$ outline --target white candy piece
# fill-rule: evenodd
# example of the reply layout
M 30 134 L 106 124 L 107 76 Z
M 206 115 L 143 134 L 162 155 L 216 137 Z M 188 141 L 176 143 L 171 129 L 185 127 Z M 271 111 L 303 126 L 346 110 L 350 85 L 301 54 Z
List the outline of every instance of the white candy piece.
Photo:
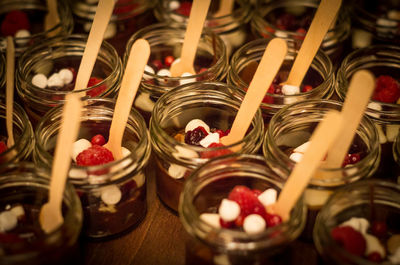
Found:
M 282 86 L 282 93 L 285 95 L 292 95 L 299 94 L 300 92 L 300 88 L 296 86 L 290 85 L 289 85 L 286 84 Z
M 171 164 L 169 168 L 168 169 L 168 173 L 172 178 L 177 179 L 181 179 L 184 175 L 187 169 L 186 168 L 176 164 Z
M 149 72 L 147 73 L 154 74 L 155 74 L 155 73 L 154 69 L 150 66 L 149 65 L 145 65 L 144 72 Z M 146 80 L 151 80 L 153 77 L 145 73 L 143 74 L 143 78 Z
M 31 35 L 29 31 L 24 29 L 23 29 L 16 31 L 15 36 L 14 34 L 16 44 L 20 46 L 25 46 L 30 40 L 29 38 Z
M 378 103 L 373 101 L 368 104 L 367 108 L 371 110 L 368 111 L 368 115 L 369 115 L 376 118 L 380 118 L 380 114 L 374 113 L 370 113 L 373 112 L 378 111 L 378 112 L 382 110 L 382 106 Z
M 291 154 L 289 158 L 295 162 L 298 163 L 300 162 L 303 156 L 303 153 L 299 153 L 295 152 Z
M 179 160 L 180 159 L 194 158 L 198 158 L 199 157 L 197 153 L 191 149 L 180 146 L 175 146 L 175 148 L 177 151 L 178 152 L 174 152 L 173 155 L 175 158 Z
M 0 230 L 1 232 L 5 232 L 9 231 L 13 229 L 17 226 L 18 221 L 17 217 L 13 212 L 9 211 L 4 211 L 0 213 Z
M 47 81 L 47 86 L 50 87 L 61 87 L 65 84 L 64 83 L 59 74 L 57 73 L 53 73 L 49 78 Z
M 64 84 L 65 85 L 70 84 L 73 80 L 73 72 L 70 70 L 66 68 L 61 69 L 58 73 L 60 77 Z
M 220 142 L 219 133 L 210 133 L 199 142 L 201 146 L 205 147 L 206 149 L 210 144 L 214 143 L 218 143 Z
M 288 36 L 288 34 L 280 30 L 276 30 L 275 33 L 276 37 L 283 38 L 287 38 Z
M 80 153 L 85 150 L 91 147 L 92 146 L 91 142 L 90 142 L 86 139 L 78 139 L 73 145 L 72 152 L 71 156 L 75 163 L 76 162 L 76 158 L 79 154 Z
M 271 188 L 270 188 L 266 190 L 258 196 L 258 200 L 265 206 L 267 206 L 275 203 L 277 198 L 277 192 L 275 189 Z
M 25 214 L 24 208 L 20 205 L 18 205 L 12 208 L 11 209 L 10 211 L 18 218 L 20 218 L 24 216 Z
M 392 10 L 387 13 L 387 17 L 392 20 L 400 20 L 400 10 Z
M 84 179 L 88 177 L 87 172 L 86 170 L 79 169 L 75 168 L 71 168 L 69 171 L 69 175 L 67 175 L 71 178 L 78 179 Z
M 353 30 L 352 39 L 352 45 L 353 49 L 362 48 L 364 48 L 372 44 L 372 34 L 364 30 L 356 29 Z
M 372 235 L 368 234 L 364 234 L 364 237 L 366 241 L 366 246 L 365 255 L 367 256 L 372 253 L 374 252 L 378 252 L 381 256 L 383 258 L 385 258 L 385 249 L 380 242 L 378 238 Z
M 169 4 L 169 9 L 171 10 L 175 10 L 179 8 L 180 6 L 180 2 L 178 1 L 171 1 Z
M 180 83 L 180 85 L 182 85 L 190 83 L 196 82 L 196 78 L 189 78 L 187 79 L 183 79 L 179 81 Z M 182 74 L 181 77 L 186 77 L 193 76 L 193 74 L 186 72 Z
M 396 264 L 400 264 L 400 247 L 398 248 L 397 249 L 394 254 L 388 257 L 388 259 L 389 259 L 391 263 Z
M 340 226 L 349 226 L 356 230 L 357 231 L 363 234 L 366 234 L 370 224 L 368 220 L 364 218 L 353 217 L 348 220 L 342 223 Z
M 386 126 L 386 132 L 387 140 L 390 142 L 394 142 L 400 130 L 400 125 L 393 124 L 389 124 L 387 125 Z
M 153 110 L 155 103 L 150 99 L 150 95 L 147 93 L 140 93 L 139 96 L 136 97 L 134 103 L 135 107 L 136 107 L 143 110 L 147 112 L 151 112 Z
M 265 222 L 264 218 L 257 214 L 250 214 L 244 219 L 243 226 L 244 231 L 249 234 L 257 234 L 265 230 L 266 226 L 266 222 Z
M 308 140 L 307 142 L 306 142 L 299 146 L 294 149 L 294 152 L 301 153 L 303 153 L 303 155 L 306 151 L 310 143 Z
M 239 216 L 240 212 L 240 207 L 238 203 L 234 201 L 227 199 L 223 199 L 219 208 L 218 212 L 220 216 L 224 221 L 229 222 L 233 221 Z
M 32 81 L 31 81 L 33 85 L 38 87 L 41 88 L 45 88 L 47 85 L 47 81 L 48 81 L 46 76 L 43 74 L 35 74 L 37 75 L 33 76 Z
M 209 134 L 210 130 L 210 129 L 208 125 L 203 121 L 199 119 L 194 119 L 187 123 L 187 124 L 185 128 L 185 133 L 186 133 L 195 129 L 200 126 L 202 126 Z
M 101 194 L 101 198 L 104 203 L 108 205 L 114 205 L 118 203 L 121 199 L 122 198 L 122 194 L 120 190 L 117 185 L 110 185 L 103 188 L 102 187 Z
M 112 38 L 116 35 L 117 31 L 117 28 L 116 23 L 112 22 L 110 22 L 107 26 L 106 30 L 104 34 L 104 39 L 108 39 Z
M 220 228 L 220 220 L 219 222 L 220 217 L 219 214 L 213 213 L 203 213 L 200 215 L 200 219 L 203 221 L 216 228 Z
M 157 73 L 158 76 L 169 77 L 171 77 L 171 72 L 167 69 L 160 69 Z

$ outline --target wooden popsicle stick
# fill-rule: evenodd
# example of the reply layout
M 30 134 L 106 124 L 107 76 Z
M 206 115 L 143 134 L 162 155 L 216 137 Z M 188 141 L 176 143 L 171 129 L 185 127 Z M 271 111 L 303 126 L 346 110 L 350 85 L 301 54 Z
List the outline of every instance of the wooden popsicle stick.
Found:
M 311 137 L 309 146 L 301 161 L 296 164 L 292 172 L 286 182 L 282 190 L 276 203 L 267 207 L 268 211 L 280 215 L 283 221 L 287 221 L 290 216 L 290 212 L 307 186 L 314 173 L 320 165 L 320 162 L 324 157 L 328 149 L 332 144 L 343 126 L 342 117 L 337 111 L 331 111 L 326 114 L 324 119 L 317 127 Z
M 232 13 L 233 8 L 234 4 L 234 0 L 220 0 L 219 7 L 219 9 L 212 15 L 215 17 L 220 17 L 225 16 L 231 13 Z
M 42 228 L 46 233 L 50 233 L 59 227 L 63 222 L 63 218 L 61 210 L 62 202 L 67 176 L 68 170 L 70 166 L 71 157 L 70 154 L 73 144 L 77 137 L 80 124 L 80 118 L 82 106 L 82 102 L 77 94 L 71 93 L 66 96 L 66 102 L 63 109 L 61 125 L 59 134 L 57 140 L 54 159 L 52 167 L 48 202 L 42 206 L 40 213 L 39 220 Z
M 171 76 L 176 77 L 181 76 L 184 72 L 195 74 L 195 71 L 193 65 L 198 45 L 211 0 L 194 0 L 191 9 L 183 44 L 182 47 L 180 59 L 179 61 L 173 63 L 170 68 Z
M 275 38 L 269 42 L 259 64 L 248 89 L 238 112 L 232 125 L 230 133 L 220 139 L 221 143 L 225 145 L 230 145 L 239 141 L 242 140 L 246 132 L 268 89 L 279 70 L 285 58 L 287 51 L 287 45 L 285 41 L 279 38 Z
M 7 38 L 6 65 L 6 118 L 7 140 L 7 147 L 9 148 L 14 145 L 13 124 L 13 115 L 14 93 L 14 82 L 15 60 L 15 49 L 14 42 L 12 37 L 8 36 Z
M 47 31 L 53 28 L 59 24 L 60 22 L 60 20 L 57 7 L 57 0 L 47 0 L 47 5 L 48 11 L 45 17 L 44 26 L 46 31 Z M 54 35 L 58 32 L 51 32 L 53 33 L 49 35 Z
M 327 158 L 325 162 L 325 167 L 330 168 L 340 168 L 353 140 L 355 134 L 375 87 L 374 77 L 368 70 L 360 70 L 354 74 L 351 80 L 343 107 L 341 113 L 343 121 L 346 126 L 343 126 L 341 132 L 335 140 L 334 144 L 328 151 Z
M 303 42 L 301 47 L 295 60 L 292 67 L 287 80 L 285 84 L 291 85 L 299 87 L 303 81 L 304 77 L 308 70 L 314 57 L 318 50 L 330 26 L 335 18 L 337 13 L 340 8 L 341 4 L 341 0 L 322 0 L 317 10 L 313 20 Z
M 121 86 L 117 100 L 109 133 L 109 140 L 104 146 L 112 152 L 115 160 L 118 160 L 122 158 L 122 140 L 125 129 L 134 98 L 136 94 L 143 75 L 145 66 L 147 63 L 150 53 L 150 45 L 145 39 L 138 39 L 133 45 L 128 58 L 127 66 L 122 81 Z
M 88 83 L 99 51 L 102 43 L 105 32 L 113 11 L 115 1 L 107 0 L 100 0 L 97 7 L 96 12 L 82 58 L 78 71 L 75 84 L 74 90 L 79 90 L 87 88 Z

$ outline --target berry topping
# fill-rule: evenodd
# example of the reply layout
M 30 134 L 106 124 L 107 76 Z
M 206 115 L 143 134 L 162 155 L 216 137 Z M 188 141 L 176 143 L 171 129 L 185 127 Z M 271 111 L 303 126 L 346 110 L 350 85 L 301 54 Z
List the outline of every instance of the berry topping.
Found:
M 236 201 L 239 205 L 241 210 L 240 215 L 240 216 L 245 217 L 251 214 L 258 214 L 264 217 L 266 214 L 265 209 L 252 190 L 245 186 L 241 186 L 239 185 L 234 188 L 230 193 L 228 197 L 229 200 Z
M 0 154 L 6 151 L 8 148 L 5 142 L 4 141 L 0 141 Z
M 279 215 L 266 213 L 265 217 L 266 221 L 268 227 L 272 227 L 278 225 L 282 223 L 282 219 Z
M 229 229 L 229 228 L 233 228 L 235 226 L 235 222 L 231 221 L 225 221 L 221 218 L 219 219 L 220 225 L 221 227 Z
M 344 167 L 350 164 L 354 164 L 358 163 L 361 159 L 360 153 L 355 153 L 351 154 L 347 154 L 347 155 L 344 160 L 342 166 L 343 167 Z
M 101 146 L 105 144 L 106 142 L 105 138 L 100 134 L 96 134 L 98 135 L 93 136 L 91 140 L 91 144 L 94 145 L 99 145 Z
M 379 263 L 383 261 L 382 256 L 377 252 L 373 252 L 371 253 L 367 256 L 368 260 L 372 261 L 373 262 Z
M 178 9 L 176 9 L 176 11 L 177 13 L 188 17 L 190 14 L 192 3 L 190 2 L 181 2 L 181 3 Z
M 110 151 L 104 147 L 98 145 L 94 145 L 89 148 L 85 150 L 80 153 L 79 154 L 76 159 L 77 160 L 77 164 L 81 166 L 91 166 L 105 164 L 114 161 L 113 155 L 112 155 L 111 151 Z
M 387 226 L 385 222 L 378 221 L 374 221 L 372 224 L 371 229 L 372 234 L 378 237 L 382 237 L 386 236 L 387 230 Z
M 167 56 L 164 58 L 164 62 L 165 66 L 170 67 L 174 61 L 176 59 L 172 56 Z
M 364 254 L 366 247 L 366 241 L 361 233 L 349 226 L 340 226 L 332 229 L 331 234 L 331 235 L 336 242 L 342 246 L 349 252 L 353 254 L 358 256 L 362 256 Z
M 232 153 L 232 151 L 228 149 L 222 149 L 218 150 L 209 150 L 202 152 L 201 157 L 204 158 L 210 158 L 217 157 L 225 155 L 228 155 Z M 220 143 L 211 143 L 208 147 L 208 148 L 223 147 L 224 145 Z
M 92 88 L 91 90 L 87 91 L 87 95 L 88 95 L 91 97 L 96 97 L 103 93 L 106 89 L 107 88 L 106 85 L 102 85 Z M 103 81 L 103 79 L 95 77 L 91 77 L 88 83 L 87 87 L 90 87 L 94 86 Z
M 303 93 L 311 91 L 313 88 L 311 85 L 304 85 L 301 90 L 302 93 L 303 91 Z
M 199 143 L 202 139 L 208 135 L 207 131 L 206 130 L 203 126 L 199 126 L 193 130 L 189 131 L 186 132 L 185 137 L 185 142 L 186 144 L 195 145 L 200 145 Z
M 400 97 L 400 87 L 398 82 L 390 76 L 380 75 L 376 80 L 376 87 L 372 99 L 378 101 L 388 103 L 395 103 Z
M 5 16 L 5 17 L 1 25 L 1 31 L 3 36 L 14 36 L 18 31 L 23 29 L 28 30 L 29 30 L 30 26 L 29 20 L 27 14 L 19 10 L 15 10 L 10 12 Z

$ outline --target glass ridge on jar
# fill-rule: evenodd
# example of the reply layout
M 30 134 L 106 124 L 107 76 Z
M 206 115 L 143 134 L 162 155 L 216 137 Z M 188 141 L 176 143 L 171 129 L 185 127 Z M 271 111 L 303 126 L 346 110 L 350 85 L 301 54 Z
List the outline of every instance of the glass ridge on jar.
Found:
M 244 96 L 243 92 L 233 87 L 223 83 L 215 82 L 198 82 L 180 86 L 163 95 L 155 105 L 150 123 L 150 134 L 154 158 L 156 165 L 156 176 L 157 192 L 161 200 L 169 207 L 177 212 L 179 196 L 182 190 L 185 179 L 192 171 L 210 159 L 206 155 L 225 151 L 235 147 L 241 147 L 240 153 L 256 153 L 259 149 L 262 143 L 263 124 L 260 110 L 257 112 L 245 137 L 240 141 L 229 146 L 206 148 L 186 144 L 175 139 L 174 135 L 184 130 L 187 123 L 194 119 L 201 119 L 211 128 L 215 128 L 225 131 L 231 128 L 231 126 Z M 184 174 L 180 176 L 171 176 L 169 171 L 171 167 L 179 168 Z
M 400 172 L 400 136 L 400 132 L 399 132 L 395 141 L 393 145 L 393 155 L 395 162 L 396 160 L 398 172 Z M 397 177 L 397 184 L 400 184 L 400 173 L 399 173 Z
M 179 210 L 180 219 L 188 235 L 186 242 L 186 264 L 291 264 L 291 253 L 297 250 L 291 244 L 300 234 L 305 225 L 306 209 L 302 198 L 297 202 L 292 211 L 289 220 L 277 226 L 269 228 L 259 234 L 250 235 L 242 231 L 222 228 L 216 228 L 205 222 L 200 217 L 201 213 L 215 212 L 222 199 L 227 198 L 231 190 L 237 185 L 243 185 L 252 189 L 265 190 L 272 187 L 280 192 L 288 175 L 288 171 L 278 174 L 268 166 L 264 158 L 260 156 L 243 154 L 235 154 L 230 156 L 213 159 L 201 166 L 190 175 L 186 182 L 180 199 Z
M 144 120 L 136 110 L 132 109 L 127 123 L 121 145 L 129 150 L 130 154 L 121 159 L 106 164 L 95 166 L 78 166 L 75 162 L 71 167 L 68 180 L 74 185 L 81 200 L 84 216 L 84 224 L 83 233 L 87 236 L 93 238 L 101 238 L 119 235 L 133 228 L 143 220 L 147 212 L 146 191 L 146 182 L 145 169 L 148 163 L 151 151 L 150 142 Z M 84 106 L 83 112 L 81 116 L 81 124 L 78 139 L 85 139 L 90 140 L 94 135 L 101 134 L 107 139 L 114 111 L 115 100 L 97 98 L 88 100 L 88 104 Z M 34 160 L 36 164 L 46 166 L 52 163 L 56 139 L 61 122 L 62 107 L 58 107 L 47 113 L 38 125 L 35 132 L 37 142 L 34 152 Z M 115 203 L 111 203 L 103 198 L 103 194 L 113 191 L 121 195 L 120 200 Z
M 6 79 L 6 61 L 5 57 L 1 52 L 0 54 L 0 97 L 5 97 L 5 93 L 6 87 L 5 89 Z

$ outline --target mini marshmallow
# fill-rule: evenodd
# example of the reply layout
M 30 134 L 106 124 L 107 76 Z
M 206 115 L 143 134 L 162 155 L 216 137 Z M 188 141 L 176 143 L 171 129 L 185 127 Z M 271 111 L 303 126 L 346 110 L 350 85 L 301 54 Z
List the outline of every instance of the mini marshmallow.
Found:
M 372 34 L 364 30 L 356 29 L 353 30 L 352 39 L 352 45 L 353 49 L 362 48 L 364 48 L 372 44 Z
M 275 32 L 275 36 L 281 38 L 287 38 L 288 36 L 288 34 L 280 30 L 276 30 Z
M 72 150 L 72 154 L 71 155 L 74 162 L 76 162 L 76 158 L 79 154 L 80 153 L 85 150 L 91 147 L 92 146 L 91 142 L 90 142 L 86 139 L 80 139 L 75 142 L 74 142 Z
M 60 77 L 64 84 L 65 85 L 70 84 L 73 80 L 73 75 L 72 71 L 66 68 L 62 68 L 64 69 L 61 69 L 58 73 Z
M 294 152 L 301 153 L 303 153 L 303 155 L 306 151 L 310 143 L 308 140 L 307 142 L 306 142 L 299 146 L 294 149 Z
M 25 46 L 30 40 L 29 38 L 31 35 L 29 31 L 24 29 L 23 29 L 16 31 L 15 36 L 14 34 L 16 44 L 21 46 Z
M 195 129 L 200 126 L 202 126 L 209 134 L 210 130 L 210 129 L 208 125 L 203 121 L 199 119 L 194 119 L 187 123 L 187 124 L 185 128 L 185 133 L 186 133 Z
M 292 95 L 299 94 L 300 92 L 300 88 L 296 86 L 290 85 L 289 85 L 286 84 L 282 86 L 282 93 L 285 95 Z
M 394 142 L 400 130 L 400 125 L 392 124 L 387 124 L 386 127 L 386 132 L 387 140 L 390 142 Z
M 179 160 L 180 159 L 194 158 L 198 158 L 199 157 L 197 153 L 191 149 L 180 146 L 175 146 L 175 148 L 177 151 L 178 152 L 174 152 L 173 155 L 175 158 Z
M 38 87 L 41 88 L 45 88 L 47 85 L 47 81 L 48 81 L 46 76 L 43 74 L 37 74 L 33 76 L 32 81 L 31 81 L 33 85 Z
M 391 10 L 387 13 L 387 17 L 392 20 L 400 20 L 400 11 L 398 10 Z
M 372 253 L 374 252 L 378 252 L 381 256 L 383 259 L 385 256 L 385 249 L 380 242 L 378 238 L 372 235 L 368 234 L 364 234 L 364 237 L 366 241 L 366 246 L 365 255 L 367 256 Z
M 65 84 L 64 83 L 59 74 L 58 73 L 54 73 L 48 78 L 47 82 L 47 86 L 50 87 L 61 87 Z
M 251 214 L 244 218 L 243 227 L 244 231 L 249 234 L 257 234 L 265 230 L 266 226 L 266 222 L 265 222 L 264 218 L 257 214 Z
M 69 171 L 69 174 L 68 174 L 70 178 L 77 179 L 83 179 L 87 178 L 88 175 L 87 174 L 86 170 L 79 169 L 75 168 L 71 168 Z
M 171 164 L 169 168 L 168 169 L 168 173 L 171 177 L 175 179 L 179 179 L 183 177 L 185 175 L 186 169 L 186 168 L 176 164 Z
M 189 78 L 187 79 L 183 79 L 179 81 L 180 83 L 180 85 L 182 85 L 190 83 L 196 82 L 196 78 Z M 186 72 L 182 74 L 181 77 L 186 77 L 193 76 L 193 74 Z
M 136 107 L 143 110 L 147 112 L 151 112 L 153 110 L 155 103 L 150 99 L 150 95 L 147 93 L 140 93 L 139 96 L 136 97 L 134 103 L 135 107 Z
M 291 154 L 289 158 L 295 162 L 297 163 L 300 162 L 303 156 L 303 155 L 304 154 L 295 152 Z
M 169 77 L 171 77 L 171 72 L 167 69 L 160 69 L 157 73 L 158 76 Z
M 117 28 L 116 23 L 112 22 L 110 22 L 107 26 L 106 30 L 104 34 L 104 39 L 108 39 L 112 38 L 116 35 L 117 31 Z
M 368 115 L 369 115 L 375 118 L 380 118 L 380 114 L 376 113 L 377 112 L 381 111 L 382 110 L 382 106 L 378 103 L 373 101 L 369 103 L 367 107 L 369 109 L 368 111 Z
M 213 213 L 203 213 L 200 215 L 200 219 L 210 225 L 216 228 L 220 228 L 220 218 L 219 214 Z
M 171 10 L 175 10 L 179 8 L 180 6 L 180 2 L 178 1 L 171 1 L 169 4 L 169 9 Z
M 394 254 L 388 257 L 389 261 L 394 264 L 400 264 L 400 247 L 399 247 Z
M 271 188 L 270 188 L 266 190 L 258 196 L 258 200 L 265 206 L 267 206 L 275 203 L 277 198 L 277 192 L 275 189 Z
M 220 142 L 219 133 L 210 133 L 199 142 L 201 146 L 205 147 L 206 149 L 210 144 L 214 143 L 218 143 Z
M 104 203 L 108 205 L 114 205 L 118 203 L 121 200 L 122 194 L 120 190 L 117 185 L 110 185 L 103 188 L 102 187 L 101 194 L 101 198 Z
M 348 220 L 342 223 L 340 226 L 349 226 L 356 230 L 357 231 L 363 234 L 366 234 L 367 232 L 368 227 L 369 229 L 370 224 L 368 220 L 364 218 L 353 217 Z
M 154 69 L 150 66 L 149 65 L 145 65 L 144 72 L 149 72 L 147 73 L 154 74 L 155 74 L 155 73 Z M 153 77 L 145 73 L 143 74 L 143 78 L 146 80 L 149 80 L 153 78 Z
M 18 221 L 17 217 L 13 212 L 9 211 L 4 211 L 0 213 L 0 230 L 1 232 L 5 232 L 9 231 L 13 229 L 17 226 Z
M 224 221 L 229 222 L 233 221 L 239 216 L 240 212 L 240 207 L 238 203 L 234 201 L 227 199 L 223 199 L 220 206 L 218 210 L 220 216 Z
M 25 212 L 23 207 L 20 205 L 16 205 L 18 206 L 14 206 L 10 211 L 18 218 L 22 218 L 21 217 L 25 216 Z

